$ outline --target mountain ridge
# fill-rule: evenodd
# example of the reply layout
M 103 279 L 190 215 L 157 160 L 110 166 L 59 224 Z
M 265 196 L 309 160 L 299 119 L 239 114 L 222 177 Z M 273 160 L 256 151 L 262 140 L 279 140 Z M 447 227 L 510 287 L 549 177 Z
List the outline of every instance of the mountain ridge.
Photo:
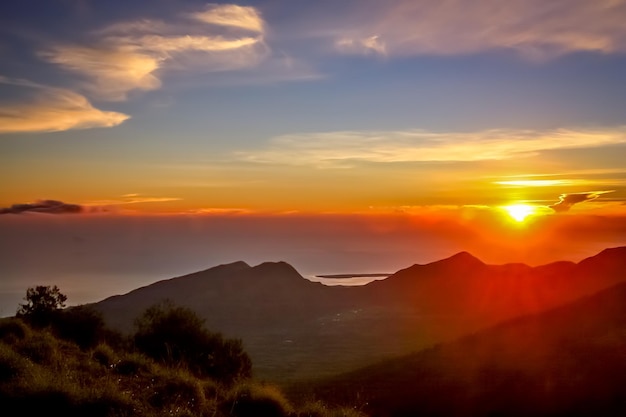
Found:
M 516 316 L 543 311 L 610 286 L 626 278 L 626 246 L 604 251 L 578 263 L 560 261 L 536 267 L 519 264 L 488 265 L 466 252 L 424 265 L 417 264 L 398 271 L 385 279 L 354 287 L 328 286 L 304 278 L 294 267 L 283 261 L 262 263 L 254 266 L 241 262 L 226 264 L 152 284 L 94 304 L 112 327 L 128 331 L 132 329 L 133 319 L 149 306 L 166 299 L 194 310 L 203 318 L 210 329 L 242 339 L 260 375 L 272 379 L 298 378 L 356 368 L 379 359 L 420 349 L 431 344 L 454 339 L 462 335 Z

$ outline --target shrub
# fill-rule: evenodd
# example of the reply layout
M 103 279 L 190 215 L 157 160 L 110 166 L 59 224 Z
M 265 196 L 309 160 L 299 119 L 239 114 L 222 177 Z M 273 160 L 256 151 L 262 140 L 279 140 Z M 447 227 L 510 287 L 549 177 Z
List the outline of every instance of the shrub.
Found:
M 16 344 L 15 349 L 21 354 L 35 363 L 47 366 L 53 366 L 57 364 L 57 340 L 47 332 L 36 332 L 30 337 Z
M 133 415 L 133 405 L 129 398 L 121 392 L 106 387 L 101 389 L 85 393 L 76 398 L 71 411 L 73 415 L 79 416 L 100 417 L 106 417 L 129 416 Z
M 30 330 L 26 324 L 21 320 L 13 318 L 0 319 L 0 341 L 4 341 L 5 343 L 12 344 L 24 339 L 30 334 Z
M 91 357 L 98 363 L 106 367 L 110 367 L 114 365 L 117 360 L 117 356 L 111 347 L 105 344 L 101 344 L 96 346 L 92 352 Z
M 183 373 L 172 372 L 172 373 L 161 378 L 156 381 L 153 387 L 153 394 L 149 397 L 148 402 L 154 407 L 161 409 L 165 407 L 172 409 L 186 409 L 195 411 L 204 406 L 205 402 L 204 392 L 198 380 L 190 376 Z
M 138 349 L 150 357 L 169 366 L 185 366 L 195 375 L 201 377 L 211 377 L 224 382 L 231 382 L 235 379 L 249 377 L 251 373 L 251 361 L 248 355 L 244 352 L 241 341 L 223 338 L 220 333 L 212 333 L 204 328 L 204 321 L 191 310 L 183 307 L 176 307 L 168 303 L 150 306 L 136 322 L 137 331 L 134 337 L 135 344 Z
M 62 311 L 55 315 L 52 321 L 52 324 L 55 332 L 60 338 L 74 342 L 83 349 L 94 347 L 99 343 L 104 342 L 106 337 L 107 331 L 102 315 L 98 312 L 87 306 L 77 306 Z
M 150 372 L 152 368 L 151 364 L 147 358 L 140 354 L 132 353 L 128 354 L 118 361 L 114 366 L 118 374 L 123 375 L 137 375 L 143 373 Z
M 225 403 L 226 408 L 225 413 L 236 417 L 256 417 L 260 416 L 267 417 L 285 417 L 290 416 L 293 412 L 293 408 L 280 391 L 273 386 L 244 383 L 233 390 L 230 400 Z
M 31 365 L 29 361 L 9 347 L 9 346 L 0 342 L 0 383 L 8 382 L 23 374 L 26 369 Z

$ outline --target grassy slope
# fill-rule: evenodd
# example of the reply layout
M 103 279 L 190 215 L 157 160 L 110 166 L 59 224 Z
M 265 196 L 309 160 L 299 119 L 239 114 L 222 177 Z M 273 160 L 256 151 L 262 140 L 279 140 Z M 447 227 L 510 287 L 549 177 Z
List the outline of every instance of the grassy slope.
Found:
M 17 319 L 3 319 L 0 323 L 0 402 L 3 410 L 18 410 L 20 416 L 62 415 L 66 417 L 81 416 L 213 416 L 315 416 L 356 417 L 361 414 L 349 409 L 329 409 L 321 403 L 311 403 L 295 409 L 275 387 L 248 380 L 241 381 L 229 386 L 207 379 L 196 378 L 182 367 L 165 367 L 138 353 L 125 349 L 114 349 L 104 343 L 84 351 L 71 342 L 60 340 L 47 330 L 34 330 Z

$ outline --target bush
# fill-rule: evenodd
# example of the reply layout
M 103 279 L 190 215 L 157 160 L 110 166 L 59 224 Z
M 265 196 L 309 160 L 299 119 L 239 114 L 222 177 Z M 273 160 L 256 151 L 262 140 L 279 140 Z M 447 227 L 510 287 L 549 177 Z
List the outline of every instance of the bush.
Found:
M 151 364 L 147 358 L 140 354 L 133 353 L 125 356 L 117 362 L 114 366 L 118 374 L 128 376 L 133 375 L 137 375 L 141 373 L 146 373 L 151 371 Z
M 0 319 L 0 341 L 4 341 L 4 342 L 9 344 L 13 344 L 21 340 L 25 339 L 30 332 L 30 330 L 26 324 L 21 320 L 13 318 Z
M 186 409 L 196 411 L 205 405 L 205 398 L 203 389 L 198 380 L 183 373 L 173 372 L 157 380 L 152 388 L 153 392 L 148 401 L 152 406 L 162 410 L 165 407 L 172 409 Z
M 6 382 L 13 380 L 23 374 L 25 370 L 31 366 L 31 363 L 25 358 L 16 352 L 7 345 L 0 343 L 0 384 Z
M 291 405 L 280 391 L 275 387 L 268 385 L 264 385 L 245 383 L 232 390 L 231 399 L 224 404 L 228 407 L 227 414 L 237 417 L 254 417 L 258 416 L 269 417 L 285 417 L 289 416 L 293 413 L 293 409 Z
M 79 399 L 71 410 L 70 415 L 95 417 L 105 417 L 130 416 L 134 415 L 133 404 L 123 393 L 110 390 L 105 390 L 96 392 Z
M 83 306 L 77 306 L 62 311 L 55 315 L 51 323 L 55 332 L 60 338 L 74 342 L 82 349 L 90 348 L 105 341 L 108 331 L 105 326 L 104 320 L 101 314 L 89 307 Z
M 34 334 L 29 338 L 22 341 L 15 345 L 15 350 L 25 357 L 38 364 L 46 366 L 56 366 L 58 362 L 57 341 L 52 335 L 47 332 L 39 332 Z
M 117 359 L 116 354 L 110 346 L 104 344 L 100 344 L 92 351 L 91 356 L 97 363 L 106 367 L 112 367 L 116 363 Z
M 185 366 L 195 375 L 199 377 L 209 377 L 228 383 L 240 378 L 248 378 L 251 373 L 251 361 L 248 355 L 244 352 L 241 341 L 223 338 L 220 333 L 212 333 L 204 328 L 204 321 L 191 310 L 183 307 L 176 307 L 169 303 L 165 303 L 148 308 L 145 312 L 136 322 L 137 331 L 134 337 L 135 346 L 142 352 L 152 358 L 169 366 Z

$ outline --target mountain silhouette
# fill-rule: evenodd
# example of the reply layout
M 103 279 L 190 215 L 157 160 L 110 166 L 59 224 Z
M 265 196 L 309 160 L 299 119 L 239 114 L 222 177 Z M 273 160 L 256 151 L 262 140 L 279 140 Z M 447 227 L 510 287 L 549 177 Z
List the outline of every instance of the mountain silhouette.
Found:
M 229 337 L 241 338 L 254 363 L 257 376 L 273 380 L 284 380 L 329 375 L 366 365 L 386 357 L 409 353 L 518 316 L 543 311 L 609 287 L 626 279 L 626 247 L 606 250 L 579 263 L 559 262 L 537 267 L 520 264 L 488 265 L 464 251 L 443 260 L 423 265 L 417 264 L 399 271 L 385 279 L 357 287 L 327 286 L 304 279 L 291 265 L 284 262 L 268 262 L 255 266 L 237 262 L 158 282 L 122 295 L 111 297 L 93 305 L 104 314 L 109 325 L 127 331 L 132 330 L 133 320 L 152 304 L 168 299 L 177 304 L 191 308 L 204 318 L 208 327 Z
M 508 321 L 455 341 L 319 382 L 306 394 L 337 403 L 355 404 L 376 416 L 518 416 L 626 416 L 626 281 L 597 293 L 540 314 L 526 316 Z M 603 258 L 613 263 L 615 257 Z

